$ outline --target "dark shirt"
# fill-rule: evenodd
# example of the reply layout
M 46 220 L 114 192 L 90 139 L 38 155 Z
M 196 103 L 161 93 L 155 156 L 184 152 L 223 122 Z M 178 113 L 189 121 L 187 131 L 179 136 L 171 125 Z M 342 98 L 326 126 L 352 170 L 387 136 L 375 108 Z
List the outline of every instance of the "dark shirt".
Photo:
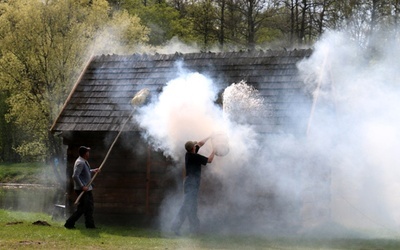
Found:
M 202 155 L 198 154 L 197 153 L 200 147 L 196 146 L 196 153 L 191 153 L 187 152 L 185 156 L 185 160 L 186 176 L 188 178 L 194 178 L 194 179 L 199 181 L 201 176 L 201 165 L 206 165 L 208 161 L 208 158 Z

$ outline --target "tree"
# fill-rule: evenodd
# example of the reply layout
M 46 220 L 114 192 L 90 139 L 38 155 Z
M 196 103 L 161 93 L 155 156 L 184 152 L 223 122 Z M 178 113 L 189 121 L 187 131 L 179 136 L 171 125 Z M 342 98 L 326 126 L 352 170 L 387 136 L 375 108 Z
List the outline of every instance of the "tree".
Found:
M 103 31 L 110 18 L 109 6 L 106 0 L 49 0 L 43 1 L 37 0 L 15 0 L 0 3 L 0 90 L 4 93 L 9 93 L 6 100 L 9 110 L 5 118 L 17 128 L 18 134 L 14 143 L 16 152 L 20 154 L 24 160 L 40 160 L 62 154 L 62 149 L 60 141 L 49 133 L 49 129 L 59 112 L 66 97 L 84 65 L 96 48 L 92 46 L 97 34 Z M 142 36 L 129 36 L 127 31 L 125 38 L 125 44 L 132 44 L 129 40 L 141 40 Z M 123 15 L 118 21 L 126 20 L 138 24 L 138 20 L 129 19 Z M 140 26 L 139 30 L 146 30 Z M 126 25 L 131 28 L 135 25 Z
M 192 18 L 194 31 L 199 39 L 202 49 L 205 50 L 214 45 L 218 39 L 217 34 L 217 22 L 218 24 L 216 10 L 214 3 L 210 0 L 203 0 L 201 1 L 195 1 L 190 5 L 189 10 L 189 16 Z
M 13 161 L 18 161 L 20 158 L 18 154 L 13 150 L 14 145 L 13 144 L 14 140 L 13 139 L 16 134 L 17 134 L 14 128 L 11 123 L 7 123 L 5 119 L 0 119 L 0 160 L 1 162 L 8 161 L 6 162 Z M 0 92 L 0 117 L 4 117 L 7 112 L 9 108 L 6 102 L 4 101 L 6 100 L 8 95 L 7 92 Z
M 243 19 L 235 0 L 222 0 L 225 2 L 221 3 L 219 0 L 220 14 L 219 18 L 220 20 L 219 37 L 219 41 L 223 41 L 223 43 L 220 42 L 220 47 L 228 47 L 235 48 L 239 47 L 240 49 L 245 48 L 245 43 L 246 45 L 245 38 L 242 36 L 243 32 L 241 31 L 245 29 L 245 25 L 242 21 Z
M 107 24 L 103 29 L 99 30 L 95 38 L 95 41 L 93 49 L 96 53 L 111 54 L 131 54 L 135 52 L 140 49 L 142 45 L 146 44 L 149 40 L 149 36 L 150 30 L 146 27 L 140 24 L 142 19 L 135 15 L 131 15 L 125 10 L 113 12 Z
M 180 40 L 189 42 L 193 40 L 193 27 L 189 19 L 185 18 L 181 13 L 170 4 L 168 4 L 164 1 L 146 1 L 146 4 L 138 0 L 126 2 L 121 6 L 125 9 L 132 15 L 138 16 L 143 24 L 145 26 L 149 28 L 148 36 L 149 36 L 148 44 L 155 46 L 163 45 L 173 38 L 177 36 Z
M 245 39 L 246 43 L 246 47 L 251 50 L 254 50 L 256 45 L 257 36 L 258 30 L 262 27 L 269 16 L 268 14 L 271 13 L 271 9 L 276 8 L 276 2 L 273 0 L 236 0 L 234 2 L 237 9 L 241 15 L 241 19 L 244 23 L 244 27 L 242 35 Z

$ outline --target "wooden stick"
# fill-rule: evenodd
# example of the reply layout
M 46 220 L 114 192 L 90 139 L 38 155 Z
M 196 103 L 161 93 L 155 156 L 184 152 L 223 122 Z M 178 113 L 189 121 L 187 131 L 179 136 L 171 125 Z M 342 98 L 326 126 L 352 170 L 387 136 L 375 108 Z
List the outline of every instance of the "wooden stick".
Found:
M 310 114 L 307 125 L 306 135 L 308 136 L 310 132 L 311 125 L 316 107 L 319 96 L 320 89 L 322 84 L 324 73 L 324 71 L 326 67 L 329 51 L 325 56 L 325 57 L 322 64 L 321 70 L 321 74 L 320 74 L 317 82 L 317 86 L 315 92 L 314 99 L 313 97 L 313 102 Z
M 110 147 L 107 153 L 100 166 L 99 167 L 99 171 L 95 173 L 91 179 L 91 180 L 87 185 L 88 188 L 92 183 L 104 165 L 108 158 L 110 153 L 123 130 L 126 124 L 131 118 L 135 110 L 136 109 L 133 109 L 129 116 L 125 121 L 116 137 Z M 76 205 L 77 204 L 84 193 L 86 191 L 82 191 L 78 197 L 77 198 L 74 204 Z

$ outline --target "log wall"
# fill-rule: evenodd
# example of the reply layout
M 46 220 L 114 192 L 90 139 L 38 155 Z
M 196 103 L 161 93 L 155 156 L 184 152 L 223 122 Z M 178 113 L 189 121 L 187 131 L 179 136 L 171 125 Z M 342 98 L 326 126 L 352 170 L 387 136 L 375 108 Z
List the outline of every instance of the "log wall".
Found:
M 176 182 L 181 176 L 172 162 L 165 157 L 161 152 L 156 152 L 150 148 L 150 146 L 143 141 L 138 133 L 130 133 L 126 134 L 122 133 L 102 168 L 101 172 L 97 176 L 93 183 L 94 187 L 93 193 L 95 202 L 95 215 L 102 217 L 118 216 L 122 218 L 125 216 L 130 217 L 145 216 L 149 218 L 156 218 L 158 214 L 158 210 L 166 192 L 176 188 Z M 116 134 L 109 135 L 88 133 L 75 134 L 71 139 L 65 139 L 64 142 L 68 145 L 66 170 L 67 174 L 67 206 L 69 214 L 73 212 L 76 198 L 73 188 L 72 175 L 74 163 L 78 156 L 78 150 L 81 145 L 91 147 L 90 159 L 88 160 L 92 168 L 99 167 L 104 159 Z

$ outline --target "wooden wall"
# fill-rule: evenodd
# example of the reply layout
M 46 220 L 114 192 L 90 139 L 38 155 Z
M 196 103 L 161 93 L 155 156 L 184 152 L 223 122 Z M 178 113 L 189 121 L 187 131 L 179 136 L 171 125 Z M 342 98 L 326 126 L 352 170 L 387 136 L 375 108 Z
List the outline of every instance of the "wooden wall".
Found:
M 181 181 L 178 168 L 160 152 L 156 152 L 149 147 L 140 137 L 139 133 L 122 133 L 102 168 L 102 170 L 97 176 L 93 183 L 94 187 L 93 193 L 95 202 L 95 216 L 100 217 L 130 217 L 142 217 L 153 218 L 157 217 L 159 207 L 165 195 L 165 193 L 177 187 L 177 181 Z M 78 156 L 78 148 L 82 145 L 91 147 L 91 152 L 89 162 L 92 168 L 99 167 L 104 159 L 117 133 L 106 134 L 94 133 L 80 133 L 64 139 L 64 143 L 68 145 L 67 156 L 67 202 L 68 214 L 74 210 L 73 204 L 76 198 L 73 188 L 72 175 L 74 163 Z
M 183 165 L 172 162 L 164 157 L 162 153 L 151 150 L 148 144 L 141 139 L 139 133 L 123 133 L 111 152 L 108 159 L 94 182 L 95 220 L 100 219 L 112 220 L 117 219 L 118 223 L 124 222 L 129 223 L 133 222 L 148 225 L 158 218 L 160 205 L 168 192 L 182 192 Z M 330 174 L 328 168 L 321 172 L 320 165 L 315 164 L 319 172 L 311 168 L 308 173 L 305 169 L 291 169 L 290 173 L 298 176 L 300 184 L 297 203 L 285 204 L 273 190 L 262 190 L 256 188 L 247 191 L 257 201 L 251 209 L 253 215 L 258 213 L 282 224 L 288 223 L 290 227 L 301 224 L 306 224 L 311 220 L 322 221 L 321 217 L 329 217 L 329 190 L 325 189 L 330 187 L 329 178 Z M 78 156 L 78 149 L 81 144 L 92 148 L 89 162 L 92 168 L 100 166 L 109 148 L 117 133 L 110 133 L 86 132 L 65 136 L 64 143 L 68 145 L 66 170 L 68 179 L 66 183 L 67 197 L 67 214 L 71 214 L 75 208 L 73 204 L 76 198 L 71 177 L 75 160 Z M 230 223 L 246 218 L 248 223 L 248 213 L 243 211 L 241 206 L 237 206 L 222 198 L 224 194 L 224 187 L 217 177 L 210 174 L 205 167 L 203 171 L 201 190 L 199 205 L 212 206 L 231 207 L 227 217 L 225 212 L 219 217 L 219 221 L 226 221 Z M 318 183 L 302 183 L 301 177 L 307 174 L 314 174 L 325 177 L 327 181 L 320 183 L 323 186 L 314 186 Z M 240 195 L 245 195 L 242 186 L 250 187 L 252 185 L 248 183 L 244 185 L 244 181 L 252 179 L 246 177 L 246 172 L 236 178 L 237 185 L 235 187 L 240 189 Z M 315 190 L 320 190 L 322 195 L 315 198 Z M 286 216 L 297 221 L 285 221 Z

